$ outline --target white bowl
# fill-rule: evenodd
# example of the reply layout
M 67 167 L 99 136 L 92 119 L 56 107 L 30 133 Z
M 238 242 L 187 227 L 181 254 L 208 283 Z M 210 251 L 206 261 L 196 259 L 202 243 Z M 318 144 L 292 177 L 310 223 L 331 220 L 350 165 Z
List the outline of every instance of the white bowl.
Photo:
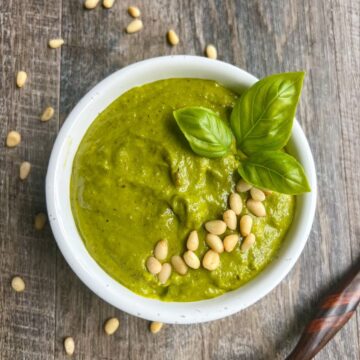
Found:
M 112 278 L 95 262 L 86 249 L 75 224 L 70 205 L 70 180 L 73 160 L 78 147 L 86 131 L 95 118 L 111 103 L 122 94 L 133 87 L 161 79 L 181 77 L 209 79 L 217 81 L 225 86 L 238 92 L 256 82 L 256 78 L 243 70 L 226 63 L 201 57 L 191 56 L 165 56 L 142 61 L 126 67 L 107 77 L 85 95 L 70 114 L 59 133 L 52 151 L 46 179 L 46 196 L 49 220 L 57 243 L 67 262 L 82 281 L 101 298 L 116 307 L 135 316 L 167 323 L 196 323 L 219 319 L 237 312 L 251 305 L 271 291 L 289 272 L 302 252 L 310 231 L 314 217 L 316 201 L 316 176 L 313 158 L 306 138 L 298 122 L 295 121 L 288 150 L 303 164 L 313 192 L 297 196 L 297 205 L 293 222 L 282 247 L 276 259 L 252 280 L 240 288 L 213 299 L 194 302 L 164 302 L 139 296 L 120 284 Z

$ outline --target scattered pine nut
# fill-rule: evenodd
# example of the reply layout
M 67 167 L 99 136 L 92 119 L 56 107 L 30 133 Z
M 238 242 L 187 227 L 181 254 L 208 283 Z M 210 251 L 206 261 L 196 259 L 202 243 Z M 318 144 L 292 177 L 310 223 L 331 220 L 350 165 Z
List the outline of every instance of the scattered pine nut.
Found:
M 253 185 L 249 184 L 242 179 L 240 180 L 239 181 L 236 186 L 236 191 L 240 193 L 249 191 L 252 187 L 252 186 Z
M 73 355 L 73 354 L 75 350 L 75 343 L 73 338 L 71 337 L 66 337 L 64 340 L 64 345 L 65 353 L 68 355 Z
M 6 143 L 7 147 L 15 147 L 20 144 L 21 140 L 21 136 L 19 132 L 15 131 L 10 131 L 7 136 Z
M 189 250 L 184 253 L 183 258 L 185 262 L 190 268 L 194 269 L 198 269 L 200 266 L 200 261 L 198 257 L 193 251 Z
M 220 257 L 218 253 L 212 250 L 208 250 L 204 256 L 202 262 L 203 267 L 208 270 L 211 271 L 215 270 L 220 264 Z
M 45 213 L 39 213 L 35 216 L 34 223 L 34 228 L 37 230 L 42 230 L 44 227 L 47 221 L 47 217 Z
M 223 243 L 220 237 L 211 233 L 206 235 L 206 239 L 205 239 L 207 244 L 211 249 L 220 254 L 221 253 L 225 250 L 224 249 Z
M 168 263 L 164 263 L 162 266 L 161 270 L 158 275 L 158 280 L 159 278 L 160 283 L 164 284 L 167 282 L 171 275 L 172 269 L 171 265 Z
M 154 334 L 158 333 L 162 328 L 163 327 L 163 323 L 162 322 L 158 322 L 154 321 L 155 322 L 151 322 L 150 327 L 150 331 Z
M 235 213 L 233 210 L 229 209 L 230 210 L 226 210 L 223 215 L 223 219 L 227 226 L 230 230 L 235 230 L 237 225 L 237 218 Z
M 199 245 L 199 241 L 198 234 L 196 230 L 193 230 L 189 235 L 189 236 L 187 240 L 187 249 L 192 251 L 196 251 L 197 250 Z
M 214 45 L 210 44 L 208 45 L 207 46 L 205 52 L 207 57 L 211 59 L 217 59 L 217 50 Z
M 181 257 L 177 255 L 176 255 L 171 258 L 171 262 L 176 272 L 181 275 L 185 275 L 187 273 L 188 269 L 187 265 Z
M 131 6 L 128 8 L 128 12 L 131 17 L 136 18 L 140 16 L 141 14 L 141 12 L 139 8 L 135 6 Z
M 236 215 L 240 215 L 243 206 L 242 201 L 242 200 L 239 194 L 235 193 L 231 193 L 233 194 L 230 194 L 229 201 L 230 208 L 234 211 Z
M 241 217 L 240 222 L 240 232 L 242 236 L 248 236 L 250 233 L 252 228 L 253 222 L 253 220 L 251 216 L 249 215 L 245 215 Z
M 119 327 L 119 321 L 117 318 L 113 317 L 114 318 L 109 318 L 104 324 L 104 330 L 107 335 L 112 335 L 116 332 Z
M 175 31 L 171 29 L 171 30 L 168 31 L 167 36 L 168 40 L 171 45 L 176 46 L 179 42 L 179 38 Z
M 114 4 L 115 0 L 103 0 L 103 4 L 102 4 L 104 8 L 108 9 L 112 8 L 112 7 Z
M 24 280 L 20 277 L 18 276 L 16 276 L 12 278 L 11 285 L 14 291 L 15 290 L 17 292 L 21 292 L 25 290 L 25 284 Z
M 266 215 L 266 211 L 264 206 L 262 202 L 253 200 L 254 199 L 249 199 L 246 204 L 249 211 L 253 214 L 258 217 L 265 217 Z
M 47 221 L 47 217 L 45 213 L 38 213 L 35 217 L 34 224 L 34 228 L 39 231 L 43 229 Z
M 233 251 L 239 240 L 239 236 L 236 234 L 233 234 L 226 236 L 223 241 L 225 251 L 228 252 L 229 252 Z
M 205 223 L 205 227 L 208 232 L 215 235 L 219 235 L 223 234 L 226 230 L 227 226 L 225 222 L 221 220 L 213 220 L 211 221 L 207 221 L 209 222 Z
M 41 118 L 41 121 L 45 122 L 50 120 L 53 116 L 55 111 L 53 110 L 55 109 L 50 106 L 46 108 L 45 108 L 42 114 L 40 120 Z
M 168 243 L 166 239 L 158 241 L 158 242 L 155 247 L 154 252 L 154 256 L 159 260 L 165 260 L 168 254 Z
M 85 8 L 89 10 L 91 10 L 97 7 L 97 6 L 99 2 L 99 0 L 85 0 L 84 5 Z
M 29 162 L 25 161 L 21 163 L 19 170 L 19 176 L 21 180 L 25 180 L 29 175 L 31 168 L 31 164 Z
M 24 71 L 19 71 L 17 74 L 16 80 L 16 84 L 18 88 L 22 88 L 25 84 L 27 79 L 27 73 Z
M 244 240 L 241 246 L 241 250 L 245 252 L 246 251 L 250 249 L 255 242 L 255 235 L 252 233 L 250 233 Z
M 148 270 L 151 274 L 155 275 L 159 273 L 160 273 L 162 266 L 160 262 L 155 257 L 151 256 L 147 259 L 146 264 L 146 266 Z
M 126 30 L 126 32 L 130 34 L 133 33 L 140 31 L 143 27 L 143 24 L 141 20 L 140 19 L 136 19 L 132 21 L 131 21 L 127 27 Z
M 264 201 L 266 197 L 263 191 L 254 187 L 252 189 L 251 187 L 250 193 L 253 200 L 258 201 Z
M 64 44 L 64 40 L 60 38 L 55 38 L 57 39 L 50 39 L 48 43 L 48 46 L 53 49 L 59 48 L 60 47 Z

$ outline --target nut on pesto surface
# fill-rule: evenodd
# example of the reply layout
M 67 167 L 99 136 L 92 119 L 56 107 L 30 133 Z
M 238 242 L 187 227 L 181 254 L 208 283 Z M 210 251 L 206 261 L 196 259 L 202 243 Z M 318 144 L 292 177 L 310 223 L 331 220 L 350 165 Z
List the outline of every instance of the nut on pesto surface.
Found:
M 164 284 L 146 270 L 146 259 L 152 256 L 155 245 L 162 239 L 166 239 L 168 246 L 167 258 L 163 261 L 169 263 L 172 256 L 185 253 L 188 235 L 196 228 L 199 236 L 199 245 L 195 253 L 201 260 L 208 249 L 205 240 L 206 231 L 202 225 L 211 219 L 219 219 L 228 207 L 228 199 L 239 179 L 237 170 L 239 163 L 235 154 L 235 148 L 224 157 L 211 159 L 195 155 L 174 120 L 173 111 L 182 107 L 199 106 L 210 108 L 226 123 L 237 98 L 236 94 L 213 81 L 197 79 L 166 79 L 134 88 L 119 97 L 102 112 L 90 126 L 79 147 L 73 163 L 70 189 L 72 210 L 78 230 L 90 255 L 114 279 L 139 295 L 169 301 L 195 301 L 215 297 L 239 287 L 257 275 L 275 256 L 293 219 L 295 207 L 295 196 L 271 192 L 263 202 L 266 209 L 266 217 L 253 217 L 252 233 L 256 236 L 256 241 L 248 252 L 243 252 L 238 245 L 233 251 L 221 254 L 220 266 L 213 271 L 189 268 L 186 275 L 179 275 L 174 271 Z M 248 193 L 240 193 L 244 204 L 249 197 Z M 249 213 L 245 205 L 239 217 Z M 228 229 L 225 236 L 233 232 Z

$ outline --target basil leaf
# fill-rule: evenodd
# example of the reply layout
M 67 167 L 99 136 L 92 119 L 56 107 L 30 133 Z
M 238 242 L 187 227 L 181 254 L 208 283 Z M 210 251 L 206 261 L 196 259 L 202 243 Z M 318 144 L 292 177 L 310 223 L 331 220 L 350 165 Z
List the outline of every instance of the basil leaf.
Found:
M 204 107 L 188 107 L 177 110 L 173 112 L 176 122 L 188 141 L 191 148 L 198 155 L 210 158 L 222 157 L 227 153 L 233 140 L 233 137 L 230 129 L 216 113 Z
M 260 188 L 264 188 L 276 191 L 281 193 L 294 195 L 311 191 L 310 187 L 303 168 L 297 160 L 285 152 L 277 151 L 267 151 L 253 154 L 248 158 L 240 163 L 238 170 L 242 178 L 247 182 Z
M 243 152 L 248 155 L 258 151 L 273 150 L 279 150 L 287 144 L 290 136 L 297 105 L 301 92 L 305 72 L 292 72 L 272 75 L 264 78 L 257 82 L 244 93 L 236 103 L 231 115 L 230 123 L 236 138 L 239 149 Z

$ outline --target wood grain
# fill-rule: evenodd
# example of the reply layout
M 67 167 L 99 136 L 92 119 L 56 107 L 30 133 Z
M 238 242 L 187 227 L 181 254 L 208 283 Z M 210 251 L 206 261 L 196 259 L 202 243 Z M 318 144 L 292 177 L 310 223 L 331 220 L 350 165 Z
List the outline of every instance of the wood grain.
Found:
M 0 359 L 66 359 L 62 345 L 64 336 L 74 336 L 76 343 L 75 359 L 284 359 L 294 346 L 303 328 L 313 313 L 312 309 L 326 291 L 360 256 L 360 157 L 359 92 L 360 82 L 360 42 L 359 25 L 360 3 L 356 0 L 251 0 L 201 0 L 137 0 L 133 2 L 116 1 L 112 10 L 104 10 L 101 6 L 91 11 L 84 11 L 81 0 L 11 0 L 0 2 L 0 136 L 3 144 L 8 130 L 17 129 L 24 136 L 21 145 L 14 149 L 0 149 Z M 207 43 L 215 43 L 220 59 L 237 65 L 260 77 L 276 72 L 303 69 L 308 72 L 297 116 L 308 138 L 315 157 L 319 186 L 317 215 L 309 241 L 298 263 L 290 274 L 276 289 L 252 307 L 226 319 L 205 324 L 186 326 L 166 326 L 156 337 L 148 332 L 148 322 L 127 315 L 105 303 L 87 289 L 69 268 L 56 247 L 49 228 L 39 233 L 32 229 L 33 216 L 44 209 L 44 180 L 48 158 L 56 133 L 70 111 L 84 94 L 101 79 L 116 70 L 136 61 L 155 56 L 174 54 L 202 54 Z M 315 359 L 359 359 L 360 321 L 359 311 Z M 131 19 L 125 9 L 134 4 L 142 8 L 143 32 L 127 35 L 123 30 Z M 118 316 L 121 322 L 120 329 L 113 337 L 104 336 L 102 324 L 109 316 Z M 16 294 L 11 291 L 10 280 L 16 273 L 25 279 L 27 287 L 24 293 Z M 18 178 L 18 166 L 24 159 L 34 164 L 29 179 L 22 183 Z M 16 89 L 14 78 L 20 67 L 28 72 L 29 80 L 24 89 Z M 47 123 L 40 123 L 39 115 L 48 104 L 56 108 L 56 117 Z M 173 27 L 180 36 L 180 44 L 173 48 L 166 43 L 166 31 Z M 61 49 L 49 50 L 46 45 L 49 38 L 62 36 L 66 43 Z
M 0 301 L 0 359 L 43 359 L 54 353 L 55 323 L 55 264 L 56 248 L 49 228 L 42 232 L 36 232 L 33 228 L 34 217 L 37 212 L 45 210 L 44 187 L 44 178 L 48 159 L 58 128 L 57 122 L 41 123 L 39 117 L 44 107 L 50 104 L 58 110 L 59 88 L 60 52 L 50 52 L 46 45 L 47 39 L 60 33 L 60 8 L 57 1 L 29 1 L 25 7 L 23 2 L 7 1 L 0 4 L 0 126 L 1 139 L 0 162 Z M 4 149 L 4 141 L 8 130 L 17 129 L 22 135 L 21 145 L 14 149 Z M 26 292 L 16 295 L 10 286 L 11 276 L 19 274 L 26 281 Z M 19 164 L 25 160 L 32 162 L 32 171 L 27 181 L 21 182 L 19 178 Z M 15 73 L 21 69 L 28 73 L 28 81 L 24 88 L 17 89 L 15 83 Z
M 343 328 L 350 318 L 353 316 L 360 301 L 360 262 L 358 262 L 345 276 L 341 278 L 340 282 L 336 287 L 332 288 L 330 293 L 323 299 L 317 309 L 316 313 L 306 327 L 301 336 L 299 341 L 293 351 L 289 355 L 285 360 L 311 360 L 336 334 L 339 330 Z

